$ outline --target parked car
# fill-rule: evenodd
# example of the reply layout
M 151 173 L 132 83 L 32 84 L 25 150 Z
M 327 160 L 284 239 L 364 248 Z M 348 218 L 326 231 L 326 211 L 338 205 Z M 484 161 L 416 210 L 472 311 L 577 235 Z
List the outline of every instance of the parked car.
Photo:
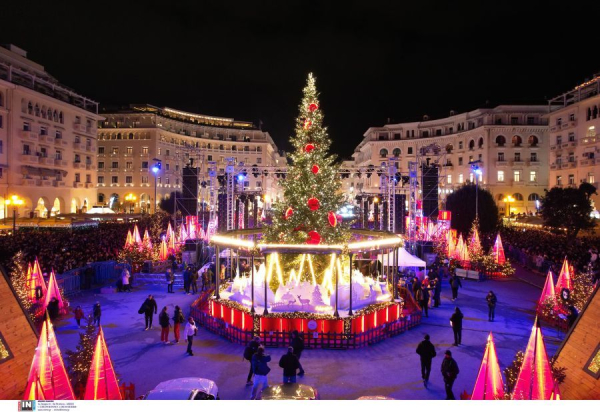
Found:
M 143 398 L 145 400 L 219 400 L 218 388 L 214 381 L 208 379 L 192 377 L 181 378 L 165 381 L 160 383 L 152 390 L 147 393 Z
M 260 395 L 260 399 L 265 400 L 316 400 L 320 398 L 316 389 L 308 385 L 293 383 L 287 383 L 285 384 L 276 384 L 263 389 Z

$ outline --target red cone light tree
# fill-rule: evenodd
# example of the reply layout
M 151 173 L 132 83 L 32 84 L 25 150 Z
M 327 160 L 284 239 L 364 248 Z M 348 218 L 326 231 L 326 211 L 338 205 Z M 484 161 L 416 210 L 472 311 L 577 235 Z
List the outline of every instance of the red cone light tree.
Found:
M 99 330 L 94 353 L 86 387 L 84 400 L 122 400 L 118 382 L 116 375 L 105 341 L 102 328 L 100 326 Z
M 504 385 L 502 377 L 502 373 L 499 365 L 492 333 L 490 332 L 484 356 L 479 371 L 471 399 L 474 400 L 498 400 L 504 398 Z

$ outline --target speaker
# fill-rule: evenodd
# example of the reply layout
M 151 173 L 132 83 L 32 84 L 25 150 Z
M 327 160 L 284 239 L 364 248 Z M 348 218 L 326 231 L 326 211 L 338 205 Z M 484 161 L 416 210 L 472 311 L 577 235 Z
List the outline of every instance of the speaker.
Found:
M 196 243 L 194 240 L 188 239 L 187 241 L 186 239 L 184 250 L 187 251 L 196 251 Z
M 380 228 L 380 217 L 379 206 L 379 202 L 374 202 L 374 229 L 377 230 Z
M 405 226 L 406 204 L 406 195 L 402 194 L 395 194 L 394 199 L 394 214 L 395 212 L 394 220 L 395 222 L 394 233 L 399 234 L 405 234 Z
M 388 228 L 387 225 L 389 221 L 389 206 L 387 201 L 384 201 L 382 205 L 382 216 L 380 228 L 382 230 L 386 230 L 387 232 Z
M 422 179 L 421 183 L 422 191 L 422 204 L 423 216 L 430 220 L 437 221 L 438 217 L 438 202 L 439 196 L 438 192 L 439 176 L 439 171 L 437 165 L 428 165 L 422 164 Z
M 368 227 L 369 206 L 368 198 L 366 198 L 364 199 L 363 208 L 362 227 L 363 229 L 367 229 Z
M 227 194 L 221 192 L 218 196 L 218 208 L 217 212 L 218 220 L 218 232 L 225 232 L 227 229 Z
M 178 210 L 181 212 L 182 216 L 197 216 L 198 190 L 198 169 L 193 167 L 185 166 L 182 170 L 182 193 L 181 198 L 177 196 Z

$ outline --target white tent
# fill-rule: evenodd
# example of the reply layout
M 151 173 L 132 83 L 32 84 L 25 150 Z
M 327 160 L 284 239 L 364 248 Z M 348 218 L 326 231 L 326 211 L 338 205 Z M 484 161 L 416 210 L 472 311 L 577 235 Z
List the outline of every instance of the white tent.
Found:
M 94 206 L 85 213 L 90 214 L 114 214 L 115 212 L 111 209 L 107 207 L 95 206 Z
M 413 255 L 412 255 L 403 248 L 398 248 L 398 267 L 426 267 L 426 262 Z M 389 253 L 382 256 L 383 260 L 383 265 L 388 266 L 393 265 L 394 259 L 393 251 Z

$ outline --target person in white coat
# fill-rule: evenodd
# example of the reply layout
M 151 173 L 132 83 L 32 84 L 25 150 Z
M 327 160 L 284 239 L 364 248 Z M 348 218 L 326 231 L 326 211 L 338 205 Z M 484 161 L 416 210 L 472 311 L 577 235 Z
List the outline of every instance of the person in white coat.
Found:
M 131 277 L 129 270 L 125 267 L 122 272 L 122 279 L 123 291 L 131 292 L 130 283 L 130 275 Z
M 187 353 L 191 356 L 193 356 L 192 348 L 193 338 L 196 334 L 198 329 L 193 318 L 193 317 L 190 316 L 186 325 L 184 329 L 184 335 L 188 343 L 186 353 Z

